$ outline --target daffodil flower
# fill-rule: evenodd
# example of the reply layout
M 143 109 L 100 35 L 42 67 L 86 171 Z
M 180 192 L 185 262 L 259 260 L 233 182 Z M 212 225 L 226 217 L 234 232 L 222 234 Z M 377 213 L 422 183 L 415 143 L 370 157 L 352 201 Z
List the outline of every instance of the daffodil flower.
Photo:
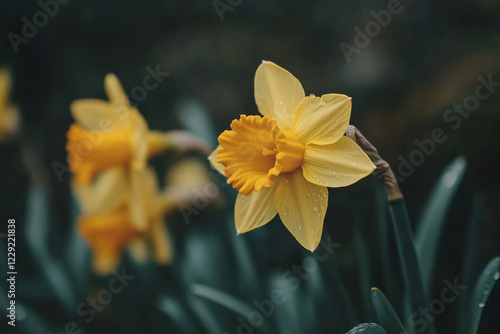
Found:
M 11 79 L 9 71 L 5 69 L 0 69 L 0 140 L 2 140 L 13 134 L 18 129 L 19 125 L 19 113 L 16 107 L 9 103 L 9 96 L 11 85 Z
M 164 217 L 173 211 L 177 205 L 173 199 L 163 195 L 158 189 L 158 181 L 155 173 L 151 169 L 146 168 L 137 173 L 137 177 L 144 186 L 140 188 L 132 188 L 126 169 L 114 168 L 100 174 L 92 184 L 84 186 L 74 183 L 73 191 L 81 206 L 83 214 L 78 220 L 77 227 L 79 233 L 87 242 L 92 250 L 93 256 L 92 264 L 95 271 L 100 274 L 107 274 L 117 265 L 125 248 L 129 247 L 136 259 L 143 261 L 152 245 L 153 255 L 156 262 L 164 264 L 169 263 L 172 259 L 172 249 L 169 235 L 164 222 Z M 144 215 L 147 219 L 147 226 L 145 230 L 137 228 L 133 221 L 127 199 L 135 191 L 141 191 L 140 197 L 148 204 L 140 207 L 145 210 Z
M 375 166 L 355 142 L 344 135 L 349 123 L 351 107 L 351 98 L 340 94 L 326 94 L 319 97 L 312 95 L 306 97 L 302 85 L 291 73 L 271 62 L 264 61 L 257 70 L 255 77 L 255 101 L 262 116 L 243 116 L 231 123 L 231 130 L 223 132 L 218 139 L 220 144 L 210 157 L 212 165 L 220 172 L 228 177 L 227 182 L 239 191 L 235 206 L 235 224 L 238 233 L 243 233 L 265 225 L 278 214 L 285 226 L 304 248 L 312 251 L 316 249 L 320 241 L 328 200 L 328 187 L 345 187 L 374 172 Z
M 145 168 L 148 157 L 159 154 L 174 146 L 174 141 L 168 134 L 155 131 L 149 131 L 147 123 L 137 109 L 131 105 L 117 77 L 109 73 L 105 78 L 105 90 L 110 102 L 97 99 L 83 99 L 74 101 L 70 106 L 71 114 L 77 122 L 71 125 L 67 134 L 68 140 L 67 145 L 69 165 L 75 176 L 78 183 L 83 184 L 89 184 L 96 174 L 108 168 L 130 166 L 137 171 Z
M 101 173 L 90 185 L 81 185 L 76 182 L 72 183 L 72 190 L 82 209 L 82 216 L 78 219 L 77 226 L 79 233 L 87 242 L 93 253 L 92 265 L 95 271 L 100 274 L 106 274 L 116 267 L 124 249 L 128 248 L 135 259 L 142 262 L 147 258 L 151 251 L 156 262 L 162 264 L 169 264 L 173 258 L 173 252 L 170 237 L 164 219 L 182 205 L 192 205 L 201 190 L 211 181 L 206 167 L 201 164 L 199 160 L 191 158 L 181 160 L 169 168 L 166 178 L 166 186 L 161 192 L 158 188 L 158 180 L 154 171 L 148 168 L 135 172 L 137 182 L 141 184 L 141 188 L 132 183 L 129 175 L 130 171 L 123 168 L 114 168 Z M 130 198 L 138 198 L 144 203 L 136 207 L 144 211 L 140 213 L 146 218 L 146 229 L 138 228 L 133 220 L 132 208 Z

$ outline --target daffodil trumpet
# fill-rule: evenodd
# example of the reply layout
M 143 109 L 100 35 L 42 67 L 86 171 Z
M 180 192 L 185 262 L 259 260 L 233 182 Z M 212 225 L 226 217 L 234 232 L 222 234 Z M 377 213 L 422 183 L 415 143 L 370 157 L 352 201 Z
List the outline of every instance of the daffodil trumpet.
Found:
M 264 61 L 257 69 L 254 82 L 256 103 L 261 116 L 250 116 L 242 115 L 231 123 L 231 129 L 222 133 L 218 138 L 219 146 L 210 156 L 210 161 L 214 167 L 228 178 L 227 182 L 239 191 L 235 206 L 235 225 L 238 233 L 244 233 L 266 224 L 278 214 L 283 223 L 302 246 L 314 252 L 320 242 L 328 200 L 328 187 L 342 187 L 350 185 L 373 172 L 375 167 L 371 160 L 355 142 L 344 135 L 349 125 L 351 106 L 351 98 L 340 94 L 326 94 L 319 97 L 312 95 L 306 97 L 301 84 L 292 74 L 272 62 Z

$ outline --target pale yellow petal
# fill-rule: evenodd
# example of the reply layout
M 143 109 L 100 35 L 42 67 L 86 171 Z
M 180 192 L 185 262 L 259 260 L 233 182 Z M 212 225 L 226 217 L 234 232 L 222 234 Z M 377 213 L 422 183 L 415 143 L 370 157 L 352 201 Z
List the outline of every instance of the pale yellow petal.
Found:
M 347 186 L 356 182 L 362 178 L 370 174 L 375 170 L 375 166 L 368 157 L 354 141 L 344 136 L 334 143 L 329 145 L 320 145 L 310 144 L 306 146 L 302 166 L 305 178 L 309 181 L 316 184 L 329 187 L 340 187 Z
M 100 131 L 104 133 L 110 132 L 116 130 L 123 129 L 131 125 L 128 114 L 122 115 L 114 111 L 109 102 L 97 99 L 80 99 L 72 102 L 70 106 L 70 110 L 73 117 L 85 130 L 89 131 L 93 130 Z
M 148 219 L 153 212 L 154 215 L 156 208 L 155 196 L 157 196 L 158 183 L 156 175 L 152 169 L 147 168 L 139 171 L 133 170 L 130 171 L 130 181 L 131 186 L 129 200 L 129 206 L 132 223 L 137 229 L 144 231 L 147 229 Z
M 131 108 L 130 113 L 130 118 L 133 124 L 133 133 L 132 144 L 133 146 L 131 166 L 134 169 L 139 170 L 145 168 L 147 162 L 149 149 L 148 144 L 147 135 L 149 130 L 147 124 L 145 120 L 136 108 Z
M 143 237 L 137 237 L 130 241 L 128 245 L 128 250 L 129 248 L 130 253 L 135 260 L 140 263 L 144 263 L 147 259 L 148 255 L 148 245 L 146 241 Z
M 298 79 L 293 76 L 290 72 L 273 63 L 265 60 L 257 69 L 254 82 L 254 91 L 256 103 L 261 114 L 270 116 L 276 120 L 278 126 L 283 129 L 289 129 L 293 124 L 295 116 L 294 112 L 296 107 L 305 96 L 303 88 Z
M 312 143 L 317 144 L 329 144 L 334 142 L 343 136 L 349 124 L 351 109 L 351 99 L 345 95 L 337 94 L 327 94 L 320 97 L 310 96 L 304 98 L 295 110 L 295 122 L 292 129 L 304 144 Z
M 104 83 L 106 93 L 110 102 L 114 107 L 118 108 L 122 106 L 130 107 L 130 103 L 119 80 L 115 74 L 111 73 L 106 75 Z
M 282 175 L 276 190 L 275 199 L 275 204 L 281 219 L 286 227 L 302 246 L 310 251 L 314 251 L 319 244 L 321 238 L 324 220 L 328 203 L 328 191 L 326 187 L 317 185 L 309 182 L 303 177 L 301 168 L 293 172 Z
M 120 261 L 120 254 L 106 254 L 94 253 L 92 260 L 92 266 L 95 273 L 102 276 L 105 276 L 110 274 L 112 270 L 116 268 Z
M 151 228 L 150 235 L 153 246 L 153 252 L 155 262 L 162 264 L 167 264 L 171 262 L 173 258 L 173 249 L 172 244 L 165 221 L 161 216 L 152 220 L 151 224 Z
M 11 78 L 10 73 L 8 70 L 1 68 L 0 71 L 0 116 L 7 104 L 10 91 L 11 83 Z
M 226 168 L 222 164 L 217 162 L 217 160 L 218 150 L 222 148 L 221 147 L 220 144 L 209 156 L 208 158 L 212 167 L 220 173 L 225 176 L 224 169 Z
M 189 187 L 194 187 L 203 186 L 213 181 L 212 180 L 208 172 L 208 168 L 206 164 L 199 159 L 193 157 L 189 158 L 185 158 L 177 162 L 171 166 L 168 170 L 166 177 L 166 184 L 170 186 Z
M 262 226 L 266 224 L 276 216 L 277 212 L 274 202 L 275 190 L 276 188 L 274 184 L 271 188 L 262 188 L 260 191 L 254 192 L 247 196 L 242 194 L 238 194 L 235 205 L 235 225 L 238 234 L 247 232 Z
M 75 182 L 72 183 L 72 189 L 75 196 L 81 207 L 83 214 L 87 216 L 106 213 L 112 211 L 121 205 L 126 202 L 128 194 L 128 180 L 125 170 L 120 168 L 114 168 L 105 171 L 98 175 L 94 181 L 88 185 L 80 185 Z

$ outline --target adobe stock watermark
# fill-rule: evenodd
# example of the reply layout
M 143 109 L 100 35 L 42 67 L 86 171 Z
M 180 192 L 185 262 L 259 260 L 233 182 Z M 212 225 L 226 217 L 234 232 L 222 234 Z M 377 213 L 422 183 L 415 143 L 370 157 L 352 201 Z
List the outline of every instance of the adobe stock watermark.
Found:
M 472 114 L 470 113 L 479 109 L 481 102 L 487 100 L 495 91 L 500 85 L 500 81 L 493 81 L 493 77 L 490 73 L 486 78 L 482 76 L 477 77 L 479 84 L 475 87 L 474 94 L 468 95 L 461 103 L 454 103 L 453 106 L 445 110 L 443 114 L 443 121 L 450 126 L 452 130 L 458 130 L 463 123 L 463 119 L 468 119 Z M 448 138 L 444 129 L 437 127 L 431 131 L 431 137 L 420 140 L 415 139 L 414 143 L 417 147 L 406 158 L 401 155 L 398 156 L 398 163 L 396 178 L 399 182 L 404 182 L 408 177 L 412 175 L 417 167 L 422 165 L 428 157 L 432 155 L 436 150 L 438 144 L 443 144 Z
M 307 280 L 311 274 L 319 269 L 319 263 L 328 259 L 334 252 L 334 250 L 340 247 L 341 243 L 333 243 L 329 234 L 324 241 L 322 240 L 319 247 L 313 254 L 308 256 L 302 261 L 302 265 L 293 265 L 287 270 L 281 274 L 281 280 L 283 284 L 281 286 L 284 290 L 277 288 L 271 291 L 269 298 L 259 301 L 255 299 L 252 303 L 256 310 L 250 313 L 244 318 L 240 316 L 236 318 L 238 325 L 236 329 L 236 334 L 251 334 L 255 333 L 255 329 L 261 326 L 264 322 L 265 318 L 269 318 L 274 314 L 276 307 L 286 302 L 286 293 L 295 291 L 299 288 L 303 281 Z M 223 334 L 230 334 L 226 332 Z
M 377 12 L 373 10 L 369 13 L 375 20 L 368 21 L 364 26 L 364 30 L 357 26 L 356 25 L 353 29 L 356 33 L 353 39 L 353 45 L 342 41 L 339 46 L 348 64 L 350 64 L 352 60 L 351 58 L 354 54 L 358 54 L 371 43 L 372 39 L 376 38 L 381 32 L 382 28 L 386 28 L 392 20 L 392 16 L 401 13 L 404 9 L 399 0 L 389 0 L 386 7 L 388 9 L 382 9 Z
M 16 55 L 20 50 L 20 46 L 24 44 L 25 45 L 38 34 L 39 30 L 47 25 L 50 19 L 57 15 L 59 13 L 60 5 L 68 4 L 72 0 L 40 0 L 37 4 L 42 10 L 35 12 L 30 21 L 25 15 L 21 19 L 23 24 L 19 35 L 13 32 L 8 32 L 7 37 Z
M 445 288 L 442 289 L 439 298 L 434 299 L 429 303 L 427 307 L 421 307 L 410 315 L 409 319 L 409 325 L 415 327 L 416 333 L 421 333 L 426 330 L 430 323 L 434 322 L 436 318 L 444 312 L 446 308 L 446 306 L 456 301 L 459 296 L 467 289 L 467 286 L 459 284 L 457 276 L 455 277 L 452 284 L 447 278 L 444 281 Z
M 117 127 L 110 118 L 104 118 L 99 121 L 99 127 L 86 133 L 87 138 L 78 143 L 75 150 L 68 153 L 66 157 L 66 165 L 56 161 L 51 162 L 51 166 L 57 177 L 59 182 L 63 182 L 63 174 L 72 172 L 69 167 L 69 159 L 72 159 L 72 163 L 77 165 L 82 162 L 85 158 L 103 142 L 105 135 L 113 132 Z M 147 74 L 143 77 L 142 84 L 134 86 L 126 96 L 130 101 L 130 105 L 135 108 L 138 104 L 146 99 L 149 91 L 156 89 L 170 73 L 166 72 L 162 72 L 158 63 L 155 68 L 148 66 L 144 67 Z M 124 119 L 128 116 L 129 106 L 129 101 L 114 101 L 112 106 L 114 111 L 120 120 Z
M 102 312 L 105 308 L 108 305 L 113 301 L 113 297 L 123 291 L 125 287 L 127 287 L 131 281 L 135 279 L 135 276 L 126 274 L 125 268 L 122 268 L 121 273 L 114 269 L 112 272 L 112 277 L 109 281 L 106 288 L 100 290 L 93 296 L 87 297 L 86 301 L 77 305 L 76 314 L 82 318 L 87 325 L 94 320 L 96 316 L 96 313 Z M 64 331 L 55 333 L 56 334 L 80 334 L 84 332 L 80 326 L 74 321 L 70 321 L 65 324 Z
M 232 12 L 236 6 L 240 5 L 243 1 L 244 0 L 214 0 L 212 4 L 214 8 L 218 15 L 221 22 L 224 21 L 224 13 L 230 11 L 228 12 Z

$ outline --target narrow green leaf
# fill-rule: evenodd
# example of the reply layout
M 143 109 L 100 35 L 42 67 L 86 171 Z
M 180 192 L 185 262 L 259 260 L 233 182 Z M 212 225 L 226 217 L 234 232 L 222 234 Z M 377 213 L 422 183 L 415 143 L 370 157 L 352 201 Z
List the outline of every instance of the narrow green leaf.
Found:
M 372 281 L 370 262 L 370 258 L 368 249 L 365 238 L 363 234 L 363 229 L 358 219 L 356 219 L 355 241 L 356 251 L 358 259 L 358 265 L 359 271 L 358 271 L 360 294 L 365 311 L 367 320 L 372 322 L 373 318 L 373 310 L 370 304 L 370 292 L 369 288 L 372 284 L 371 279 Z
M 372 288 L 371 292 L 371 296 L 372 304 L 379 322 L 387 331 L 388 334 L 394 334 L 407 333 L 398 317 L 395 312 L 392 306 L 385 296 L 380 290 L 376 288 Z
M 249 305 L 228 294 L 225 293 L 210 287 L 199 284 L 191 284 L 191 292 L 195 295 L 209 300 L 223 306 L 232 311 L 242 316 L 246 317 L 255 310 Z
M 481 274 L 474 288 L 474 290 L 465 314 L 464 323 L 461 327 L 463 334 L 476 334 L 478 329 L 482 312 L 492 290 L 500 276 L 500 257 L 496 257 L 489 262 Z
M 474 259 L 478 258 L 478 247 L 480 236 L 479 232 L 480 230 L 480 221 L 481 213 L 483 210 L 485 201 L 483 196 L 475 196 L 472 207 L 472 211 L 466 234 L 466 239 L 464 249 L 464 257 L 460 277 L 460 281 L 467 285 L 470 285 L 473 273 L 477 272 L 477 261 Z M 470 299 L 471 291 L 467 288 L 463 293 L 459 301 L 459 306 L 458 315 L 456 318 L 457 328 L 460 328 L 465 316 L 466 308 Z
M 423 283 L 427 292 L 430 291 L 430 286 L 438 252 L 438 245 L 442 230 L 449 207 L 454 195 L 458 188 L 466 170 L 467 162 L 463 157 L 458 157 L 446 167 L 435 186 L 429 199 L 426 204 L 422 214 L 417 225 L 417 232 L 415 236 L 415 246 L 420 265 Z
M 374 323 L 363 323 L 356 326 L 348 332 L 345 334 L 387 334 L 387 332 L 380 326 Z
M 157 308 L 164 313 L 177 324 L 178 327 L 185 333 L 199 333 L 199 331 L 193 323 L 192 319 L 189 316 L 182 305 L 178 300 L 164 296 L 160 298 Z
M 428 305 L 426 301 L 426 296 L 422 281 L 422 277 L 420 271 L 419 264 L 414 244 L 405 202 L 403 198 L 389 201 L 389 210 L 395 234 L 398 249 L 398 253 L 402 270 L 406 293 L 408 294 L 409 310 L 417 310 L 421 307 Z M 433 333 L 430 325 L 422 333 Z

